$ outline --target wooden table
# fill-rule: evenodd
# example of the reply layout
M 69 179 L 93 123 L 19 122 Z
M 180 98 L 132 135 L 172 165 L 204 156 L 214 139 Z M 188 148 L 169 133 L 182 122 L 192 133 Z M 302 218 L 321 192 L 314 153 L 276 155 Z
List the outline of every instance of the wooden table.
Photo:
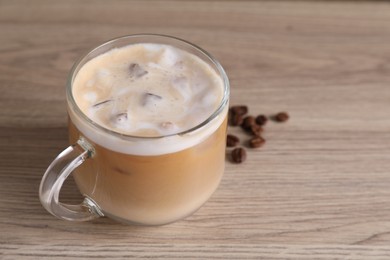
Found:
M 390 4 L 385 2 L 294 1 L 290 2 L 256 1 L 53 1 L 46 0 L 29 1 L 0 0 L 0 259 L 135 258 L 183 259 L 188 258 L 211 259 L 390 259 Z M 65 85 L 68 72 L 74 61 L 88 49 L 113 37 L 136 33 L 162 33 L 184 38 L 201 46 L 216 56 L 227 70 L 231 83 L 231 104 L 248 104 L 252 115 L 263 113 L 270 115 L 280 111 L 288 111 L 291 117 L 287 123 L 268 123 L 264 135 L 268 142 L 262 149 L 248 150 L 248 160 L 239 166 L 228 162 L 222 183 L 211 199 L 194 215 L 171 225 L 155 227 L 126 226 L 104 218 L 91 222 L 75 223 L 58 220 L 43 209 L 38 198 L 38 187 L 44 171 L 52 160 L 67 144 Z M 70 180 L 62 192 L 62 201 L 79 202 L 80 196 Z M 239 129 L 231 128 L 230 132 L 246 137 Z

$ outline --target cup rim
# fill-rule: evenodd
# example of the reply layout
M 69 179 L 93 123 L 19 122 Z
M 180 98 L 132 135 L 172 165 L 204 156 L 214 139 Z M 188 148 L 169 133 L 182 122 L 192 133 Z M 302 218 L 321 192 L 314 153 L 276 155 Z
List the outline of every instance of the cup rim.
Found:
M 189 134 L 194 132 L 206 126 L 210 122 L 212 121 L 222 113 L 229 102 L 230 86 L 227 75 L 221 64 L 209 53 L 200 47 L 190 42 L 173 36 L 161 34 L 132 34 L 114 38 L 100 44 L 96 47 L 90 49 L 79 58 L 76 61 L 69 72 L 66 85 L 66 92 L 67 102 L 76 115 L 93 127 L 108 134 L 124 139 L 128 138 L 135 139 L 156 139 Z M 142 37 L 147 37 L 151 39 L 156 38 L 163 38 L 180 42 L 183 44 L 193 48 L 209 60 L 216 68 L 223 82 L 223 97 L 218 106 L 211 114 L 208 118 L 195 126 L 185 130 L 175 133 L 163 135 L 147 137 L 121 133 L 107 128 L 97 123 L 88 117 L 78 106 L 73 96 L 72 89 L 73 81 L 78 72 L 79 67 L 84 60 L 91 54 L 96 51 L 119 40 L 134 38 L 140 38 Z

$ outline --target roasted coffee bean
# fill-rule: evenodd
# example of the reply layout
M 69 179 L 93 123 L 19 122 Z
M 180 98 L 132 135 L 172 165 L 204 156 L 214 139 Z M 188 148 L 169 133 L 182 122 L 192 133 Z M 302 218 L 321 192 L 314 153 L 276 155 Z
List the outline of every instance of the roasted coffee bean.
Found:
M 257 136 L 261 136 L 259 135 L 263 132 L 263 128 L 260 126 L 256 124 L 255 124 L 251 126 L 246 130 L 251 134 Z
M 260 126 L 262 126 L 266 124 L 268 120 L 268 118 L 264 115 L 258 115 L 256 118 L 256 123 Z
M 243 123 L 243 119 L 242 115 L 233 113 L 232 115 L 231 113 L 229 120 L 230 118 L 229 122 L 231 126 L 238 126 L 242 124 Z
M 231 114 L 237 114 L 242 116 L 243 115 L 247 114 L 248 112 L 248 107 L 244 105 L 240 105 L 236 106 L 232 106 L 229 111 L 230 111 Z
M 258 148 L 264 145 L 265 143 L 265 139 L 263 139 L 263 138 L 259 136 L 257 136 L 253 137 L 253 138 L 249 140 L 249 146 L 252 148 Z
M 248 116 L 243 119 L 242 128 L 245 130 L 249 130 L 251 126 L 255 125 L 256 123 L 255 118 L 252 116 Z
M 226 140 L 227 146 L 228 147 L 232 147 L 236 146 L 239 142 L 240 141 L 239 138 L 233 135 L 228 134 L 227 137 L 227 142 Z
M 232 159 L 233 162 L 237 163 L 241 163 L 246 160 L 246 153 L 245 149 L 241 148 L 236 148 L 232 151 L 231 155 Z
M 274 118 L 276 120 L 274 121 L 280 122 L 284 122 L 288 120 L 289 119 L 289 115 L 285 112 L 281 112 L 277 114 L 276 114 Z

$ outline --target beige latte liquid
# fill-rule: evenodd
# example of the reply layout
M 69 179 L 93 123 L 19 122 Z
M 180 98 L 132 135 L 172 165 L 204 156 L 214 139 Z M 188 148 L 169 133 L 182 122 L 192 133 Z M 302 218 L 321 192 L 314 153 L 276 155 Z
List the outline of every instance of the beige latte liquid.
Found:
M 120 220 L 137 223 L 156 224 L 169 223 L 187 216 L 199 208 L 212 194 L 216 189 L 222 177 L 224 169 L 226 133 L 226 123 L 224 122 L 215 132 L 202 142 L 192 147 L 178 152 L 154 156 L 141 156 L 118 153 L 93 143 L 96 150 L 96 158 L 92 160 L 87 160 L 73 175 L 81 192 L 91 198 L 106 212 L 112 217 L 116 217 Z M 81 133 L 74 125 L 70 123 L 70 134 L 71 142 L 75 142 Z
M 205 203 L 218 186 L 224 170 L 227 118 L 227 106 L 212 120 L 207 121 L 213 112 L 217 110 L 223 97 L 223 81 L 208 64 L 194 55 L 168 45 L 152 44 L 135 44 L 109 51 L 91 60 L 80 69 L 73 83 L 73 95 L 78 107 L 93 123 L 107 130 L 101 131 L 88 125 L 71 109 L 69 109 L 69 126 L 70 142 L 75 143 L 82 136 L 95 148 L 94 156 L 76 169 L 73 176 L 81 192 L 95 201 L 105 215 L 125 222 L 154 225 L 169 223 L 189 215 Z M 182 133 L 199 125 L 204 125 L 189 133 Z

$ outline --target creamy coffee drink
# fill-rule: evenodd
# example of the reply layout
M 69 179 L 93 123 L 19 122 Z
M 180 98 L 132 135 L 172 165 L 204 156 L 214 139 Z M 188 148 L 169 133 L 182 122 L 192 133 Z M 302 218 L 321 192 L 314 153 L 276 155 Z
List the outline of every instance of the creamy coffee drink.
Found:
M 83 137 L 94 147 L 93 157 L 85 161 L 73 174 L 80 191 L 98 204 L 104 214 L 122 221 L 143 224 L 165 224 L 187 216 L 196 210 L 208 199 L 218 186 L 224 170 L 227 118 L 227 104 L 224 80 L 208 62 L 189 52 L 170 45 L 151 43 L 136 43 L 110 50 L 93 58 L 84 64 L 73 79 L 72 94 L 78 109 L 82 115 L 69 107 L 69 130 L 71 144 Z
M 163 136 L 178 133 L 192 128 L 206 120 L 218 107 L 222 99 L 223 93 L 223 84 L 222 80 L 209 65 L 196 56 L 168 45 L 154 44 L 136 44 L 112 50 L 97 57 L 85 64 L 75 79 L 73 89 L 73 93 L 77 104 L 86 115 L 95 122 L 113 131 L 129 135 L 147 137 Z

